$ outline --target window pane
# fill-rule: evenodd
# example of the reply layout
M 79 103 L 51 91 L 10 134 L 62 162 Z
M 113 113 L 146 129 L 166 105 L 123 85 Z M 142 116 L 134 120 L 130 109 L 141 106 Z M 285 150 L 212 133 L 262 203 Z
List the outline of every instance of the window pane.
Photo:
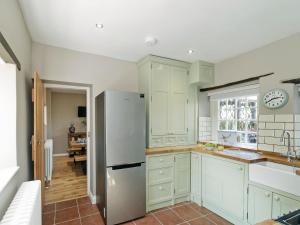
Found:
M 238 109 L 237 112 L 237 119 L 240 120 L 246 120 L 247 118 L 247 112 L 245 108 L 241 108 L 243 109 Z
M 240 143 L 245 143 L 246 141 L 246 137 L 245 133 L 238 133 L 237 136 L 237 142 Z
M 226 100 L 221 100 L 219 103 L 219 119 L 224 120 L 226 119 L 226 107 L 227 103 L 226 105 Z
M 228 108 L 235 108 L 235 99 L 228 99 Z
M 248 101 L 248 106 L 252 108 L 255 107 L 257 107 L 257 100 L 254 101 L 250 100 L 252 101 Z
M 246 122 L 244 121 L 237 121 L 237 130 L 240 131 L 245 131 L 246 129 Z
M 246 107 L 247 103 L 247 99 L 245 98 L 240 98 L 242 99 L 238 99 L 237 103 L 237 107 L 239 108 L 244 107 Z
M 250 118 L 248 119 L 255 120 L 257 119 L 257 108 L 250 108 Z
M 228 122 L 228 130 L 235 130 L 235 121 L 231 120 L 229 121 Z
M 249 121 L 247 127 L 248 131 L 256 132 L 257 130 L 257 122 L 255 121 Z
M 235 119 L 235 113 L 234 109 L 230 109 L 232 110 L 227 110 L 227 120 L 231 120 Z
M 257 137 L 255 133 L 248 133 L 247 135 L 248 143 L 257 143 Z
M 226 130 L 226 121 L 219 121 L 219 130 Z

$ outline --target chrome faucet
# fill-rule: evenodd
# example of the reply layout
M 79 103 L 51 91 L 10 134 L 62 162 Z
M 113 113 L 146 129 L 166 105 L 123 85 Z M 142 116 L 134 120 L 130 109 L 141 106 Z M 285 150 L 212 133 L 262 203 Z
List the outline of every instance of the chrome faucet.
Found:
M 289 131 L 287 131 L 284 129 L 282 134 L 281 137 L 280 141 L 282 142 L 284 141 L 284 137 L 286 133 L 287 134 L 288 142 L 288 148 L 287 153 L 288 161 L 290 162 L 292 161 L 291 156 L 292 158 L 291 142 L 291 135 Z M 294 150 L 295 156 L 294 156 L 296 159 L 296 153 Z

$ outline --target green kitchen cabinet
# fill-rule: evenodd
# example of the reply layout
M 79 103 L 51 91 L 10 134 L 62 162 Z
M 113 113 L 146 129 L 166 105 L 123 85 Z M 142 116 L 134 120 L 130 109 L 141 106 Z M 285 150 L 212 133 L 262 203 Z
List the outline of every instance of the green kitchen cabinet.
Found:
M 273 200 L 272 213 L 272 217 L 273 219 L 277 219 L 279 217 L 289 213 L 298 209 L 300 209 L 300 202 L 296 200 L 292 199 L 276 193 L 273 193 Z
M 175 199 L 175 203 L 176 203 L 189 200 L 190 192 L 190 153 L 179 153 L 174 155 L 175 159 L 174 171 L 175 177 L 174 179 L 175 183 L 174 187 Z
M 189 79 L 189 83 L 192 84 L 196 84 L 200 86 L 208 86 L 214 84 L 214 65 L 211 63 L 206 62 L 202 61 L 195 61 L 191 66 Z
M 202 161 L 201 163 L 202 158 L 200 153 L 196 153 L 192 152 L 191 155 L 191 200 L 199 205 L 202 205 L 201 186 L 201 178 L 202 170 L 201 165 L 202 167 Z
M 271 191 L 256 187 L 252 185 L 249 185 L 248 202 L 248 222 L 251 224 L 255 224 L 259 222 L 261 222 L 268 219 L 271 219 L 272 215 L 272 193 Z
M 174 146 L 179 145 L 196 144 L 196 129 L 194 129 L 194 124 L 189 122 L 189 109 L 188 104 L 195 104 L 195 100 L 189 103 L 189 75 L 190 63 L 150 55 L 146 57 L 138 63 L 139 75 L 139 92 L 143 93 L 146 101 L 146 110 L 147 114 L 146 118 L 147 130 L 147 147 L 153 147 Z M 194 118 L 190 118 L 191 120 L 195 120 Z M 192 125 L 191 129 L 188 128 Z
M 240 223 L 246 220 L 247 198 L 247 168 L 245 164 L 228 160 L 222 158 L 210 156 L 204 155 L 206 156 L 202 156 L 202 189 L 203 187 L 202 196 L 203 206 L 214 211 L 225 218 L 234 223 Z

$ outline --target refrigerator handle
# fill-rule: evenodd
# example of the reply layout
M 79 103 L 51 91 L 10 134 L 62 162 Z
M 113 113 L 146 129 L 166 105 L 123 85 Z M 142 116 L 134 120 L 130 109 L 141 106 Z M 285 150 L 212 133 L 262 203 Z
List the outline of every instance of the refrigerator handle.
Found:
M 131 164 L 127 164 L 121 165 L 112 166 L 112 170 L 117 170 L 131 168 L 136 167 L 140 167 L 142 163 L 135 163 Z

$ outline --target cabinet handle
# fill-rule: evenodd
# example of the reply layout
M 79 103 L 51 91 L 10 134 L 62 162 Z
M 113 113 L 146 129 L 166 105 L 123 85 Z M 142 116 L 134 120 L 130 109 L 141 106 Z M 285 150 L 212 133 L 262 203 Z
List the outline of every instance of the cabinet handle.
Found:
M 163 171 L 161 170 L 160 169 L 159 174 L 163 174 Z
M 160 163 L 161 162 L 165 161 L 163 159 L 159 159 Z
M 163 190 L 163 187 L 161 186 L 159 186 L 159 190 Z
M 276 196 L 273 198 L 277 201 L 280 201 L 280 198 L 277 196 Z
M 265 196 L 268 197 L 270 197 L 270 193 L 269 192 L 265 192 Z

